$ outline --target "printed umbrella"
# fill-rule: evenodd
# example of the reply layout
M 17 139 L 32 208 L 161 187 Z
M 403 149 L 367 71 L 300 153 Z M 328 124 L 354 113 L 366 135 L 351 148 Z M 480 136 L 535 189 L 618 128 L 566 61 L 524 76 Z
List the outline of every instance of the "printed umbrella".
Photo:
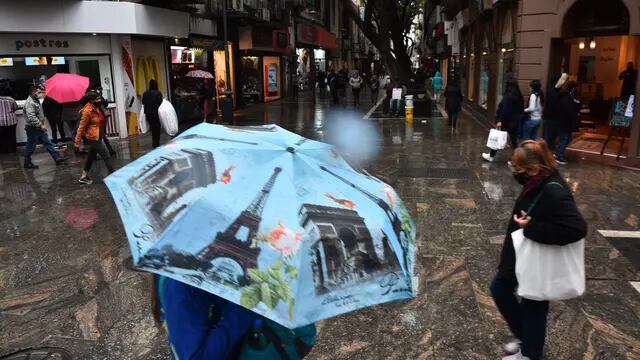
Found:
M 213 75 L 209 72 L 202 70 L 190 70 L 186 75 L 186 77 L 199 78 L 208 79 L 212 79 L 213 77 Z
M 290 328 L 295 328 L 326 318 L 376 304 L 414 296 L 413 273 L 415 226 L 406 209 L 393 188 L 367 173 L 360 173 L 351 168 L 331 145 L 309 140 L 274 125 L 242 127 L 201 124 L 117 171 L 105 179 L 122 218 L 136 267 L 182 281 L 239 304 Z
M 45 80 L 46 95 L 60 103 L 66 103 L 79 101 L 84 96 L 89 85 L 89 78 L 81 75 L 62 73 L 57 73 L 46 81 Z

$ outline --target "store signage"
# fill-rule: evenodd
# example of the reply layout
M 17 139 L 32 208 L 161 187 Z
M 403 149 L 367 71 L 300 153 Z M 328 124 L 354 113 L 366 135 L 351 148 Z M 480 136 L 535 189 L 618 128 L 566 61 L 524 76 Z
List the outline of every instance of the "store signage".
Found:
M 298 43 L 307 44 L 313 45 L 315 38 L 315 29 L 312 25 L 301 23 L 297 24 L 297 37 L 296 39 Z
M 267 70 L 267 87 L 269 95 L 273 96 L 277 95 L 278 89 L 278 81 L 277 77 L 278 73 L 277 68 L 277 64 L 272 63 L 268 65 Z
M 207 51 L 220 50 L 224 50 L 224 42 L 220 40 L 210 39 L 208 38 L 190 37 L 191 47 L 195 48 L 199 48 L 203 49 Z
M 288 50 L 289 46 L 289 35 L 287 31 L 285 29 L 284 31 L 280 30 L 274 30 L 272 34 L 273 48 L 274 51 L 280 51 L 284 52 Z
M 26 57 L 25 60 L 25 65 L 29 66 L 38 65 L 46 65 L 48 64 L 47 59 L 46 57 Z
M 15 47 L 16 51 L 20 51 L 24 49 L 37 48 L 56 48 L 60 49 L 69 48 L 69 44 L 68 40 L 62 40 L 50 39 L 46 40 L 41 38 L 42 39 L 24 40 L 15 40 Z
M 0 66 L 13 66 L 13 58 L 0 58 Z
M 632 94 L 627 100 L 623 99 L 617 99 L 614 103 L 614 107 L 611 113 L 610 121 L 609 122 L 610 126 L 616 127 L 629 128 L 631 124 L 633 116 L 633 110 L 632 110 L 635 98 Z

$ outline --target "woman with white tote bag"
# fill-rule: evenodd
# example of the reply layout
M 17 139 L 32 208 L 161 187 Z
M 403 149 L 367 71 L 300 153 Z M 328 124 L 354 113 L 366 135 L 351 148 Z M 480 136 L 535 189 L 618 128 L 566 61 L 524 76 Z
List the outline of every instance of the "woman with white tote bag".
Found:
M 555 161 L 544 140 L 524 141 L 513 153 L 512 160 L 515 180 L 523 186 L 523 190 L 517 200 L 510 219 L 497 273 L 491 285 L 491 293 L 498 308 L 516 339 L 505 345 L 506 359 L 512 360 L 521 359 L 542 360 L 546 333 L 549 299 L 568 298 L 545 293 L 548 286 L 530 283 L 532 278 L 542 278 L 558 287 L 574 289 L 572 293 L 576 296 L 584 292 L 584 238 L 587 232 L 587 224 L 577 208 L 572 193 L 555 167 Z M 562 253 L 568 261 L 561 261 L 560 268 L 546 265 L 559 260 L 553 256 L 545 258 L 545 254 Z M 536 296 L 522 295 L 519 287 L 532 289 Z M 521 251 L 523 247 L 543 248 L 543 251 Z M 567 281 L 567 272 L 576 271 Z M 516 297 L 516 288 L 523 297 Z M 524 275 L 522 273 L 523 268 L 528 269 Z M 514 247 L 515 242 L 518 247 L 517 251 Z M 558 271 L 557 277 L 552 271 Z M 577 278 L 577 284 L 571 282 Z M 522 246 L 523 240 L 527 246 Z

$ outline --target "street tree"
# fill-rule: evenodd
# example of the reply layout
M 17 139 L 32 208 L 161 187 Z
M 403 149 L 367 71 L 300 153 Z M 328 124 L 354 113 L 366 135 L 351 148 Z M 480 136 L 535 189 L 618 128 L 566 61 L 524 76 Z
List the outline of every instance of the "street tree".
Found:
M 412 31 L 416 28 L 415 19 L 424 12 L 425 0 L 359 0 L 364 10 L 362 18 L 360 9 L 353 4 L 352 0 L 342 0 L 344 8 L 370 42 L 377 48 L 381 55 L 383 62 L 393 76 L 402 82 L 407 82 L 410 77 L 411 65 L 411 56 L 416 45 L 415 41 L 412 36 Z

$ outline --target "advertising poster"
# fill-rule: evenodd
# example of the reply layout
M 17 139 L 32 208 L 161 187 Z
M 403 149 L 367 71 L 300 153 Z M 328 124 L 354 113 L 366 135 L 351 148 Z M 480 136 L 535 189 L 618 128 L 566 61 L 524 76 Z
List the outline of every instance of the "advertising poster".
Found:
M 137 102 L 134 84 L 135 75 L 134 72 L 134 66 L 132 58 L 131 41 L 130 36 L 121 36 L 122 70 L 124 73 L 125 105 L 126 122 L 129 136 L 138 134 L 137 111 L 136 102 Z
M 45 57 L 25 57 L 25 65 L 29 66 L 38 65 L 47 65 L 47 58 Z
M 269 95 L 272 96 L 277 95 L 278 89 L 277 68 L 277 64 L 269 64 L 267 68 L 267 86 Z
M 610 126 L 628 128 L 630 127 L 633 115 L 633 111 L 632 109 L 634 100 L 634 96 L 631 96 L 628 100 L 622 99 L 618 99 L 614 102 L 614 106 L 611 113 L 610 122 Z M 630 103 L 632 107 L 628 107 L 628 103 Z
M 0 66 L 13 66 L 13 58 L 0 58 Z

